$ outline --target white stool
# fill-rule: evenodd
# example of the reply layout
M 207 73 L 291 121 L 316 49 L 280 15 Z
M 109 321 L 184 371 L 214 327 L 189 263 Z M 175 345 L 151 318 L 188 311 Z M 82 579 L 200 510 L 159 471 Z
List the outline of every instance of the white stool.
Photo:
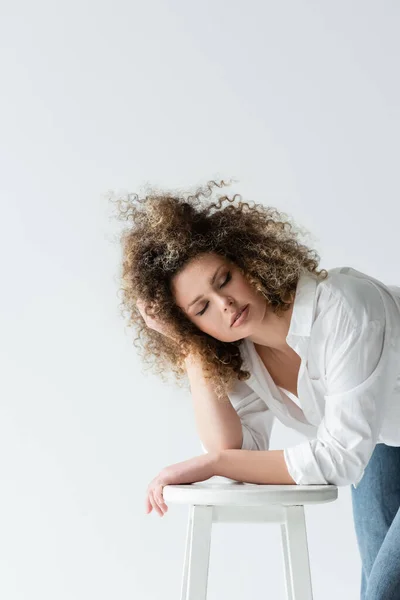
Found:
M 181 600 L 206 600 L 212 523 L 221 522 L 239 523 L 248 522 L 261 522 L 280 523 L 283 549 L 286 592 L 288 600 L 312 600 L 312 589 L 304 509 L 304 505 L 330 502 L 336 500 L 338 495 L 337 487 L 333 485 L 264 485 L 235 482 L 213 484 L 209 481 L 179 485 L 168 485 L 163 488 L 164 501 L 189 505 L 189 513 L 181 593 Z

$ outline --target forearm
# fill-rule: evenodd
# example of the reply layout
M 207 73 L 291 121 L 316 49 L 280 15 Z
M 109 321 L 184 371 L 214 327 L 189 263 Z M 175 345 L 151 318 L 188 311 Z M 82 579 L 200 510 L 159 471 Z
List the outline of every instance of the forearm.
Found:
M 212 384 L 203 375 L 201 364 L 195 359 L 191 357 L 187 357 L 185 361 L 192 397 L 196 424 L 200 439 L 208 452 L 217 452 L 223 449 L 241 448 L 242 444 L 242 428 L 240 419 L 227 396 L 219 401 L 212 388 Z
M 224 449 L 219 452 L 214 463 L 214 475 L 226 477 L 238 481 L 257 484 L 296 485 L 296 483 L 289 474 L 284 457 L 283 450 L 275 450 L 259 451 L 236 449 Z

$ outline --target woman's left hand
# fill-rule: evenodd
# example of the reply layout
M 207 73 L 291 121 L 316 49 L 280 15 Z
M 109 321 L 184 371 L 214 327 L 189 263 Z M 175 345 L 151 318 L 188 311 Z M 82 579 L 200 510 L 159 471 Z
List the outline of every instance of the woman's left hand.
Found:
M 153 508 L 158 512 L 159 516 L 163 516 L 168 509 L 163 497 L 163 488 L 167 485 L 195 483 L 206 480 L 216 475 L 215 470 L 217 459 L 217 455 L 213 453 L 207 453 L 179 463 L 174 464 L 163 469 L 150 483 L 147 489 L 145 504 L 147 514 L 151 512 Z

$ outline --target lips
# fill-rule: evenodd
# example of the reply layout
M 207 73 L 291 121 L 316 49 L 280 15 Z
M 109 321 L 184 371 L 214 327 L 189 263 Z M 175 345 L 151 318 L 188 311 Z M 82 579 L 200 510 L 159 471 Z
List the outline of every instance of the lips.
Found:
M 231 321 L 231 327 L 233 324 L 237 319 L 243 311 L 248 305 L 246 305 L 242 307 L 243 308 L 239 310 L 239 312 L 234 315 Z

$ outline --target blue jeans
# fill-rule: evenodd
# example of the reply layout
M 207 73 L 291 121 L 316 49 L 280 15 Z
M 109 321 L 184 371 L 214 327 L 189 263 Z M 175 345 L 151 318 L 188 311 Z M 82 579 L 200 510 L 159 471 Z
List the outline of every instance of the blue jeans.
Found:
M 351 485 L 353 516 L 356 536 L 362 564 L 360 600 L 400 600 L 400 447 L 393 447 L 379 442 L 375 448 L 363 476 L 356 489 Z

